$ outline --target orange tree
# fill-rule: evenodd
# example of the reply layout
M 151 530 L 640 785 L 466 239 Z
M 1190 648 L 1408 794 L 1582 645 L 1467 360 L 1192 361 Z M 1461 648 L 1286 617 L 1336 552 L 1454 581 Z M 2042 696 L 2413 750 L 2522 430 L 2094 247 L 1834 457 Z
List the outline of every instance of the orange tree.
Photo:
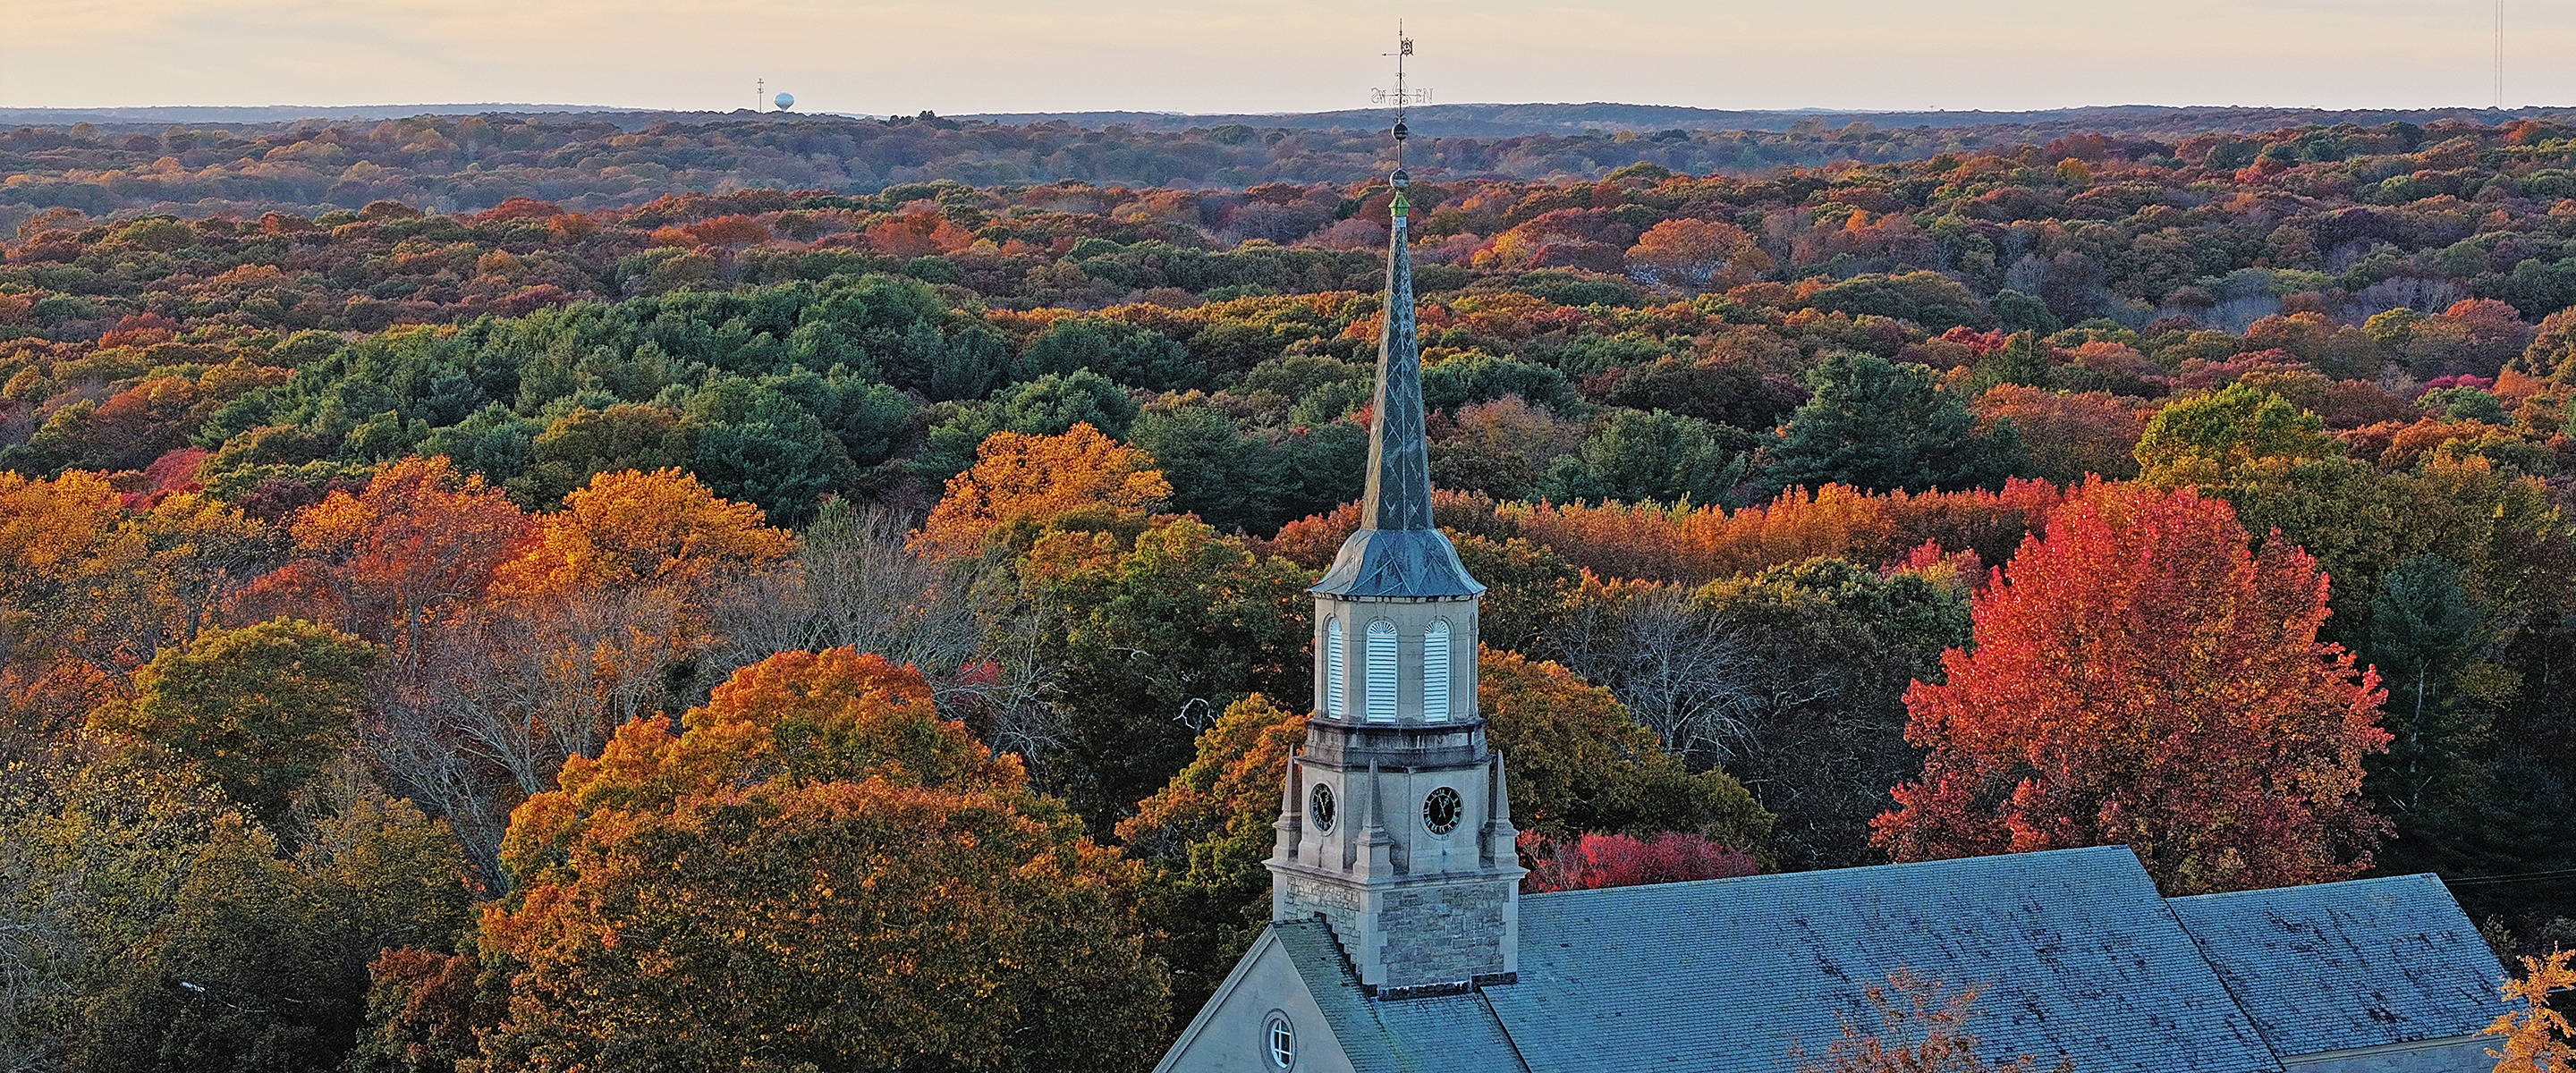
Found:
M 2576 1073 L 2576 1047 L 2567 1018 L 2550 1006 L 2551 996 L 2576 987 L 2575 951 L 2558 951 L 2544 958 L 2522 957 L 2523 973 L 2508 977 L 2503 986 L 2503 997 L 2522 1006 L 2500 1015 L 2483 1033 L 2500 1037 L 2501 1051 L 2489 1049 L 2487 1055 L 2498 1059 L 2495 1073 Z
M 187 587 L 166 584 L 149 568 L 152 550 L 122 509 L 119 491 L 102 475 L 74 470 L 50 480 L 34 480 L 0 470 L 0 751 L 12 756 L 41 748 L 70 729 L 87 709 L 119 694 L 125 672 L 155 653 L 131 642 L 150 598 Z
M 845 649 L 783 653 L 740 671 L 674 728 L 660 716 L 627 723 L 598 759 L 567 762 L 555 791 L 534 796 L 514 814 L 503 857 L 518 887 L 483 918 L 481 949 L 512 969 L 506 1016 L 482 1043 L 493 1070 L 776 1068 L 1129 1069 L 1147 1061 L 1164 1011 L 1166 984 L 1129 921 L 1130 866 L 1085 838 L 1066 810 L 1029 791 L 1016 757 L 994 757 L 959 724 L 939 718 L 918 672 Z
M 245 591 L 242 603 L 256 610 L 287 611 L 330 622 L 370 640 L 416 650 L 421 632 L 449 608 L 481 599 L 497 568 L 522 551 L 532 527 L 525 515 L 499 490 L 486 487 L 481 477 L 456 474 L 446 457 L 410 457 L 386 465 L 356 495 L 340 489 L 298 514 L 291 526 L 298 557 Z
M 915 538 L 916 547 L 948 556 L 973 555 L 988 535 L 1014 521 L 1040 521 L 1079 509 L 1096 508 L 1118 515 L 1140 515 L 1158 507 L 1171 493 L 1170 486 L 1145 452 L 1119 444 L 1085 422 L 1058 436 L 1036 436 L 1004 431 L 988 435 L 979 446 L 977 463 L 948 482 L 945 494 Z
M 2221 891 L 2342 879 L 2365 869 L 2383 825 L 2360 797 L 2363 755 L 2386 748 L 2377 675 L 2316 634 L 2327 613 L 2328 583 L 2305 553 L 2274 539 L 2252 549 L 2231 508 L 2186 489 L 2170 493 L 2097 481 L 2086 485 L 1973 601 L 1975 650 L 1945 652 L 1946 685 L 1916 684 L 1907 694 L 1909 741 L 1930 750 L 1921 778 L 1893 790 L 1899 806 L 1876 820 L 1875 842 L 1901 861 L 2108 844 L 2129 844 L 2168 894 Z
M 595 588 L 664 587 L 687 590 L 781 558 L 792 544 L 786 531 L 767 526 L 759 506 L 720 499 L 704 483 L 676 468 L 647 473 L 632 470 L 597 475 L 586 486 L 565 496 L 565 510 L 545 517 L 533 544 L 523 555 L 501 566 L 495 584 L 505 591 L 523 593 L 566 593 Z

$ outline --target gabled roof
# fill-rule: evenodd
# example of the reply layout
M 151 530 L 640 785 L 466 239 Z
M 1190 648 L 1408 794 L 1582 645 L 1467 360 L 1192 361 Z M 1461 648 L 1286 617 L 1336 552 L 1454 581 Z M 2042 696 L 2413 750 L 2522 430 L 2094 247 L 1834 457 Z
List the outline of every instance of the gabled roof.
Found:
M 1290 956 L 1343 1051 L 1360 1073 L 1526 1073 L 1526 1069 L 1483 998 L 1475 993 L 1379 1002 L 1368 995 L 1326 926 L 1320 920 L 1274 923 L 1270 930 Z
M 1957 986 L 1988 984 L 1971 1029 L 1989 1061 L 2032 1053 L 2046 1066 L 2071 1056 L 2082 1073 L 2250 1073 L 2279 1070 L 2278 1062 L 2165 905 L 2130 849 L 2096 848 L 1528 896 L 1521 901 L 1519 982 L 1482 992 L 1532 1068 L 1565 1072 L 1664 1069 L 1717 1073 L 1785 1071 L 1818 1059 L 1839 1033 L 1836 1013 L 1866 1019 L 1860 989 L 1901 966 Z
M 2502 967 L 2437 876 L 2422 874 L 2322 885 L 2173 898 L 2170 907 L 2267 1041 L 2283 1056 L 2404 1043 L 2477 1033 L 2505 1010 L 2499 991 Z

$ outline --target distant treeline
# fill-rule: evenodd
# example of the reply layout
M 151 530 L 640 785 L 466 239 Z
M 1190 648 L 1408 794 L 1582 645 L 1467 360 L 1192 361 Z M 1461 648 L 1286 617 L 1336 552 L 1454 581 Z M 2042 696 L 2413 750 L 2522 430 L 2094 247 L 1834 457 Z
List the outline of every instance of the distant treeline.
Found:
M 869 119 L 634 113 L 444 116 L 389 120 L 39 126 L 0 131 L 0 230 L 16 228 L 32 211 L 68 206 L 89 214 L 321 212 L 391 199 L 441 213 L 484 211 L 511 197 L 531 197 L 578 209 L 630 206 L 668 194 L 766 187 L 860 194 L 944 178 L 980 188 L 1078 181 L 1107 185 L 1243 188 L 1270 182 L 1342 182 L 1387 168 L 1384 116 L 1360 111 L 1316 117 L 1082 117 L 1118 121 L 1099 128 L 1060 119 L 1021 124 L 962 121 L 931 115 Z M 1691 175 L 1752 175 L 1787 166 L 1885 163 L 2096 138 L 2112 138 L 2133 158 L 2182 166 L 2203 164 L 2212 136 L 2243 137 L 2296 128 L 2348 131 L 2459 122 L 2475 113 L 2373 113 L 2365 116 L 2224 109 L 2105 109 L 2012 116 L 2011 121 L 1948 125 L 1935 114 L 1831 118 L 1607 106 L 1453 106 L 1424 119 L 1409 162 L 1415 175 L 1432 180 L 1491 178 L 1543 181 L 1592 179 L 1640 162 Z M 1745 129 L 1711 130 L 1712 117 L 1739 117 Z M 1642 129 L 1665 112 L 1668 126 Z

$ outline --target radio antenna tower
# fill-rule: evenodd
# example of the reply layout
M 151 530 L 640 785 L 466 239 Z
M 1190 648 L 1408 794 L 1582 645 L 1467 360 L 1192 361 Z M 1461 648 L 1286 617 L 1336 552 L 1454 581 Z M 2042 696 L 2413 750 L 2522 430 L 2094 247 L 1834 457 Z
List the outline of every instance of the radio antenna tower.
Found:
M 755 92 L 755 106 L 753 110 L 757 113 L 763 110 L 763 106 L 766 100 L 765 87 L 765 78 L 757 78 Z
M 1400 20 L 1399 25 L 1399 46 L 1396 52 L 1381 54 L 1398 59 L 1393 90 L 1378 88 L 1372 90 L 1372 103 L 1393 103 L 1397 112 L 1391 134 L 1396 141 L 1396 177 L 1399 186 L 1407 179 L 1403 168 L 1404 143 L 1410 136 L 1405 120 L 1406 110 L 1412 104 L 1429 104 L 1432 97 L 1431 89 L 1408 89 L 1405 59 L 1414 54 L 1414 42 L 1404 31 Z
M 2495 107 L 2500 111 L 2504 106 L 2504 62 L 2505 40 L 2503 23 L 2504 13 L 2504 0 L 2494 0 L 2494 79 Z

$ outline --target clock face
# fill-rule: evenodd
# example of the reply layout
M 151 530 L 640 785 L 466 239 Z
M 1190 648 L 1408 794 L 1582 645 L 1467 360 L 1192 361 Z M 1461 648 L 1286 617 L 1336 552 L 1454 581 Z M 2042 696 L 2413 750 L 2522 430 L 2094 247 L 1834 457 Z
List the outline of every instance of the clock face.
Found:
M 1423 807 L 1423 816 L 1426 824 L 1433 833 L 1445 835 L 1455 830 L 1459 823 L 1463 812 L 1462 797 L 1453 789 L 1441 786 L 1426 797 Z
M 1309 815 L 1318 833 L 1328 833 L 1332 830 L 1336 816 L 1336 804 L 1334 794 L 1329 786 L 1320 784 L 1314 788 L 1310 797 Z

